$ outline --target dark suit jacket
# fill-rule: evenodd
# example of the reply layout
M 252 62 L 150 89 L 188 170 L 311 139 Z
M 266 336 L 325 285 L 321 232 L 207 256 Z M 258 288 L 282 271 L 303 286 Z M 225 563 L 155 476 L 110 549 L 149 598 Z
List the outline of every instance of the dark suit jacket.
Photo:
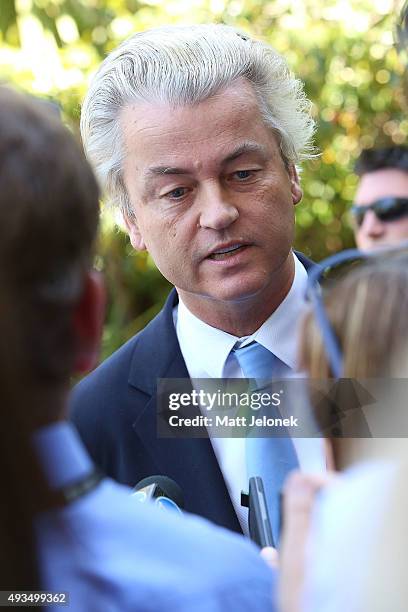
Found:
M 173 288 L 162 311 L 142 330 L 76 386 L 71 396 L 71 417 L 95 463 L 109 476 L 122 483 L 133 486 L 142 478 L 156 474 L 165 475 L 175 480 L 184 492 L 186 510 L 207 518 L 218 524 L 240 533 L 241 529 L 210 441 L 206 438 L 183 439 L 157 438 L 156 429 L 156 378 L 188 378 L 188 373 L 179 346 L 173 320 L 173 308 L 178 300 L 177 293 Z M 306 257 L 296 254 L 308 270 L 313 264 Z

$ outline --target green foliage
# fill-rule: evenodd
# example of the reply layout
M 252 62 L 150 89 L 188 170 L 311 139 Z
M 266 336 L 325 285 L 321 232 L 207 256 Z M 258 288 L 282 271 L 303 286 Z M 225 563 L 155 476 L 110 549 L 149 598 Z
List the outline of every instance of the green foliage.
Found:
M 130 244 L 127 235 L 122 231 L 112 228 L 101 233 L 100 241 L 96 261 L 96 267 L 103 271 L 105 276 L 108 301 L 107 322 L 104 331 L 102 343 L 102 358 L 107 356 L 148 323 L 159 311 L 171 287 L 170 283 L 162 276 L 146 253 L 136 253 Z
M 266 40 L 286 56 L 293 71 L 305 82 L 307 94 L 314 103 L 313 113 L 317 122 L 316 145 L 318 156 L 303 166 L 302 177 L 304 198 L 297 208 L 296 248 L 317 260 L 328 254 L 353 245 L 353 239 L 347 212 L 354 195 L 357 179 L 352 168 L 361 148 L 375 144 L 404 143 L 408 130 L 408 118 L 402 90 L 404 69 L 394 46 L 393 33 L 398 14 L 398 3 L 392 0 L 198 0 L 141 1 L 137 0 L 0 0 L 0 79 L 10 81 L 25 90 L 57 100 L 63 110 L 64 117 L 76 132 L 81 103 L 89 76 L 106 54 L 131 33 L 165 23 L 225 22 Z M 126 236 L 109 221 L 104 223 L 96 264 L 106 272 L 109 298 L 108 319 L 104 337 L 104 355 L 108 354 L 147 322 L 159 310 L 169 286 L 145 255 L 133 253 Z

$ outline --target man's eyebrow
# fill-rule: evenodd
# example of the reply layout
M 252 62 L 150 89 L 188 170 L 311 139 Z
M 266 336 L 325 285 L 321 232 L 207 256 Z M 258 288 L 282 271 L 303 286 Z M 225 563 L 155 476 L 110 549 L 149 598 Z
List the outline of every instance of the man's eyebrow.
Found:
M 221 164 L 225 165 L 230 162 L 247 153 L 258 153 L 264 158 L 266 158 L 266 151 L 264 146 L 251 142 L 247 142 L 240 145 L 226 157 L 222 160 Z M 147 169 L 144 174 L 144 178 L 147 179 L 157 176 L 174 175 L 186 175 L 191 173 L 191 169 L 161 165 L 159 166 L 152 166 Z
M 189 171 L 186 169 L 174 167 L 166 166 L 155 166 L 147 169 L 144 174 L 145 178 L 149 178 L 155 176 L 172 175 L 189 174 Z
M 256 153 L 260 155 L 264 158 L 267 156 L 265 147 L 257 143 L 251 142 L 245 142 L 240 145 L 230 154 L 221 162 L 224 164 L 226 164 L 230 162 L 247 153 Z

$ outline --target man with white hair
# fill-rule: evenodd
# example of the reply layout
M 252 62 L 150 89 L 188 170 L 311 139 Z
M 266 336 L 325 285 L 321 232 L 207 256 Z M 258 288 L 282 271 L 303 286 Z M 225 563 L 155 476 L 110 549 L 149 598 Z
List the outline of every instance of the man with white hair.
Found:
M 247 489 L 249 452 L 244 439 L 210 438 L 159 439 L 156 432 L 157 378 L 265 378 L 277 371 L 296 369 L 296 327 L 303 305 L 307 271 L 311 264 L 303 255 L 293 253 L 294 207 L 302 197 L 296 163 L 310 156 L 314 126 L 301 84 L 290 72 L 284 59 L 269 46 L 222 24 L 157 28 L 131 36 L 105 59 L 93 79 L 82 108 L 81 129 L 85 150 L 109 199 L 122 210 L 133 248 L 148 251 L 162 274 L 175 286 L 159 316 L 75 388 L 72 410 L 73 418 L 95 462 L 114 478 L 129 485 L 155 472 L 174 478 L 184 491 L 187 509 L 234 530 L 247 532 L 247 519 L 240 505 L 241 489 Z M 287 465 L 274 485 L 274 505 L 278 504 L 277 491 L 289 468 L 301 465 L 314 471 L 322 469 L 324 463 L 319 442 L 290 443 L 288 460 L 278 457 L 277 462 Z

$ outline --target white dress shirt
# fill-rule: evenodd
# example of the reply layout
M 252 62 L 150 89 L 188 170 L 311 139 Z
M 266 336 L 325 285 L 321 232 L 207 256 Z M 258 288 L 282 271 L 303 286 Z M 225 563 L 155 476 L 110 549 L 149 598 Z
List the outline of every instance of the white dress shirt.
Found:
M 297 257 L 293 254 L 295 262 L 295 273 L 292 285 L 285 299 L 266 321 L 250 336 L 239 338 L 205 323 L 190 312 L 181 299 L 174 311 L 176 331 L 181 351 L 194 387 L 194 379 L 205 378 L 242 378 L 243 374 L 236 358 L 230 351 L 236 344 L 243 345 L 255 341 L 264 346 L 292 369 L 296 370 L 298 326 L 305 306 L 305 292 L 307 280 L 307 272 Z M 224 438 L 212 437 L 209 431 L 211 441 L 235 510 L 244 533 L 248 533 L 247 520 L 247 509 L 240 507 L 241 490 L 247 491 L 248 487 L 245 452 L 245 438 Z M 322 441 L 315 438 L 310 439 L 294 438 L 293 442 L 298 456 L 299 464 L 305 471 L 320 472 L 325 469 L 325 462 Z

